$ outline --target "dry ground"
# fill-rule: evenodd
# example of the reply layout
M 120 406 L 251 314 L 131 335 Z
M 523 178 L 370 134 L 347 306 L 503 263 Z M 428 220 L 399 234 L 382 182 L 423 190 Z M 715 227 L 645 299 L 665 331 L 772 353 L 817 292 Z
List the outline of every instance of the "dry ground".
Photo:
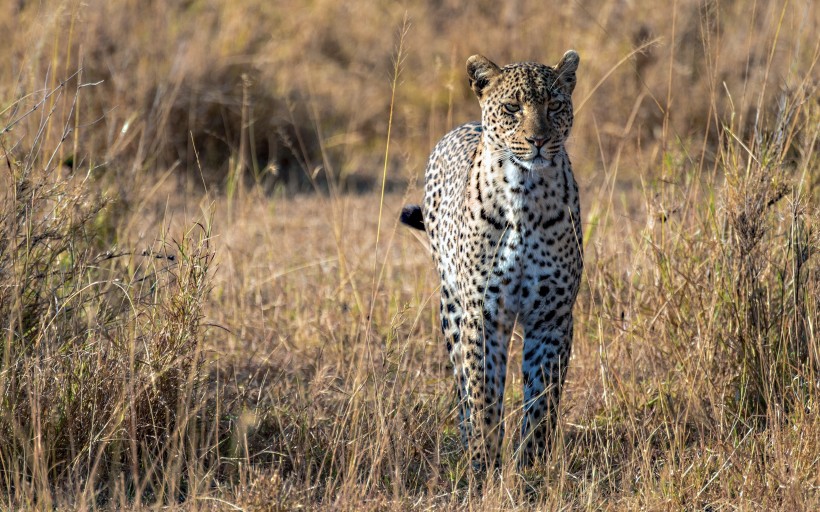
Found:
M 680 1 L 660 10 L 654 1 L 579 1 L 561 7 L 529 2 L 443 2 L 372 5 L 361 1 L 72 2 L 10 4 L 0 23 L 0 58 L 7 64 L 0 80 L 0 282 L 0 507 L 11 509 L 351 510 L 412 509 L 517 510 L 815 510 L 820 508 L 820 305 L 820 175 L 818 77 L 820 10 L 811 2 Z M 561 414 L 562 437 L 550 462 L 519 474 L 510 466 L 482 486 L 471 481 L 456 437 L 452 382 L 438 325 L 436 275 L 422 238 L 396 222 L 402 205 L 419 200 L 424 161 L 434 141 L 455 124 L 477 118 L 478 109 L 463 79 L 463 61 L 478 50 L 497 60 L 555 60 L 571 45 L 582 55 L 571 153 L 582 192 L 586 269 L 576 310 L 576 337 Z M 521 404 L 520 345 L 513 339 L 507 398 L 508 432 L 516 433 Z

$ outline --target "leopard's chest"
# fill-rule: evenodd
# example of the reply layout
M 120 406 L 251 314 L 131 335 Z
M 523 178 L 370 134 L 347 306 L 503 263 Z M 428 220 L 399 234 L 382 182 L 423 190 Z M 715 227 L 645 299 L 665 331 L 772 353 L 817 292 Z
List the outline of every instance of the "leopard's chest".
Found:
M 550 307 L 553 298 L 559 293 L 575 293 L 578 287 L 566 284 L 580 273 L 580 243 L 576 229 L 579 212 L 577 192 L 567 161 L 558 160 L 552 166 L 532 171 L 510 162 L 492 169 L 485 169 L 485 175 L 471 181 L 474 193 L 482 196 L 481 204 L 470 204 L 470 212 L 477 224 L 472 236 L 471 267 L 486 279 L 486 292 L 498 294 L 508 310 L 516 314 L 523 312 L 537 312 Z

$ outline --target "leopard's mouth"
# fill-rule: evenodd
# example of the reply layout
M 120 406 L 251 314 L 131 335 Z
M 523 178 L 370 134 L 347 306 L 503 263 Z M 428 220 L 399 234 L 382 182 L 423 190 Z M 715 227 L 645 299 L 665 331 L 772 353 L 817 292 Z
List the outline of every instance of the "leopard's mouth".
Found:
M 530 163 L 536 165 L 540 164 L 544 164 L 550 161 L 558 153 L 558 149 L 544 147 L 537 151 L 535 150 L 530 151 L 527 155 L 523 157 L 518 157 L 522 160 Z
M 519 164 L 535 168 L 549 166 L 552 162 L 556 155 L 560 153 L 561 149 L 561 145 L 549 142 L 540 148 L 536 148 L 531 145 L 528 147 L 510 148 L 508 155 Z

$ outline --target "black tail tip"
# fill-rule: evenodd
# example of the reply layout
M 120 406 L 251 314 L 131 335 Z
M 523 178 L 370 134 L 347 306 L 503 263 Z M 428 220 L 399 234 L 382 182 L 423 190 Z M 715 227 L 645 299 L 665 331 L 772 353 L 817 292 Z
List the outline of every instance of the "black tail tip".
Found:
M 424 230 L 424 225 L 422 211 L 420 205 L 407 205 L 402 210 L 400 217 L 400 221 L 407 226 L 420 230 Z

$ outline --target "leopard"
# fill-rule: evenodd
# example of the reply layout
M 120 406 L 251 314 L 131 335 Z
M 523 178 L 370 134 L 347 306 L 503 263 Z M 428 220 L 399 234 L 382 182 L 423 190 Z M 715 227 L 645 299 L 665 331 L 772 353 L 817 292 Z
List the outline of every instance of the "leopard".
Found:
M 467 59 L 467 79 L 481 107 L 481 120 L 464 124 L 447 133 L 432 150 L 425 171 L 423 203 L 404 206 L 399 219 L 410 227 L 425 231 L 440 279 L 440 322 L 455 381 L 460 438 L 473 468 L 478 471 L 501 467 L 504 432 L 504 395 L 509 345 L 516 327 L 522 339 L 523 416 L 520 436 L 512 453 L 518 468 L 525 468 L 548 457 L 556 435 L 557 411 L 571 354 L 573 335 L 573 312 L 584 268 L 579 191 L 565 145 L 575 120 L 572 99 L 580 57 L 576 51 L 569 49 L 555 66 L 523 61 L 501 67 L 480 54 Z

